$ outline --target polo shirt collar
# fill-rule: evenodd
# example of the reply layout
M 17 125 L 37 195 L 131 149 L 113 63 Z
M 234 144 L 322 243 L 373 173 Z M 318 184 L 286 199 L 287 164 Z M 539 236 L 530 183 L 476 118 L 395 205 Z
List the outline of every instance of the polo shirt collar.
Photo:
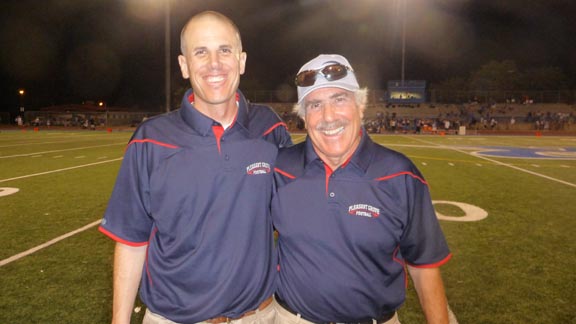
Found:
M 211 135 L 212 133 L 212 126 L 220 124 L 216 121 L 199 112 L 190 101 L 190 99 L 193 95 L 193 90 L 189 89 L 185 94 L 182 100 L 180 112 L 182 118 L 185 123 L 194 130 L 204 136 Z M 234 127 L 237 123 L 242 128 L 247 130 L 249 125 L 248 110 L 248 103 L 241 91 L 237 89 L 238 111 L 235 120 L 230 127 Z
M 365 174 L 373 158 L 374 153 L 371 147 L 375 144 L 368 135 L 363 126 L 361 129 L 361 141 L 359 145 L 348 162 L 347 161 L 346 167 L 352 167 L 357 169 Z M 306 168 L 312 163 L 316 161 L 322 162 L 322 161 L 315 151 L 309 136 L 308 135 L 306 139 L 305 160 Z

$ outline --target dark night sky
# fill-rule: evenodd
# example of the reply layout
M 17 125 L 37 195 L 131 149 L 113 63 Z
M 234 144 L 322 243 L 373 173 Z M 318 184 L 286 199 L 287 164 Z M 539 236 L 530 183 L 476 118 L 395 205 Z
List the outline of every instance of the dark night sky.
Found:
M 13 111 L 18 105 L 17 89 L 26 88 L 25 104 L 32 108 L 56 104 L 79 103 L 85 100 L 105 100 L 111 105 L 140 107 L 144 109 L 160 109 L 164 102 L 164 0 L 2 0 L 0 4 L 0 74 L 1 84 L 0 111 Z M 245 50 L 248 54 L 247 70 L 241 81 L 241 89 L 260 90 L 278 90 L 292 87 L 291 81 L 301 65 L 319 53 L 338 53 L 347 57 L 358 72 L 361 84 L 373 89 L 384 89 L 388 80 L 401 78 L 401 0 L 203 0 L 171 0 L 171 56 L 173 89 L 186 84 L 180 77 L 176 58 L 179 52 L 179 34 L 181 26 L 193 14 L 206 9 L 217 10 L 232 18 L 240 28 Z M 532 67 L 558 66 L 574 81 L 576 74 L 576 26 L 573 17 L 576 12 L 575 0 L 407 0 L 408 5 L 406 28 L 406 79 L 422 79 L 433 82 L 456 76 L 466 77 L 472 71 L 488 61 L 510 59 L 516 61 L 520 70 Z

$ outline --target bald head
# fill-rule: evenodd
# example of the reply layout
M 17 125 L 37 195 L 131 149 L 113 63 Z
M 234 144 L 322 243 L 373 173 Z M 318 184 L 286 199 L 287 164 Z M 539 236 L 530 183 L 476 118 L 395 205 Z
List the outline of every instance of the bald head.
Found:
M 183 79 L 189 79 L 194 93 L 194 107 L 202 113 L 224 124 L 230 124 L 234 118 L 237 108 L 235 95 L 238 89 L 240 77 L 245 71 L 245 66 L 247 54 L 242 51 L 240 37 L 237 27 L 229 18 L 217 12 L 207 11 L 199 14 L 191 18 L 184 27 L 181 34 L 181 46 L 182 54 L 177 56 Z
M 226 24 L 233 29 L 238 41 L 238 47 L 242 52 L 242 44 L 239 30 L 232 20 L 220 13 L 215 11 L 205 11 L 191 17 L 182 29 L 180 36 L 181 49 L 181 53 L 184 54 L 186 53 L 186 39 L 185 35 L 190 28 L 193 28 L 203 21 L 218 21 Z

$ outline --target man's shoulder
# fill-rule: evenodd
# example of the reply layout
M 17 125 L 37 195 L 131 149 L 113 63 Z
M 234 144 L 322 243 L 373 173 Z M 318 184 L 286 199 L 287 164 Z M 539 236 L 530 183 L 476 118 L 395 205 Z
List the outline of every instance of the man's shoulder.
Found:
M 248 106 L 248 115 L 251 121 L 255 121 L 260 123 L 271 122 L 278 122 L 282 120 L 278 115 L 273 109 L 273 108 L 267 105 L 261 104 L 252 103 L 248 103 L 247 108 Z
M 380 144 L 376 144 L 375 147 L 375 152 L 378 157 L 384 159 L 403 161 L 408 160 L 408 159 L 404 154 L 400 152 Z
M 247 125 L 252 136 L 257 138 L 261 137 L 274 138 L 283 142 L 290 138 L 288 132 L 286 125 L 274 110 L 270 107 L 265 105 L 249 103 L 248 106 L 248 119 L 249 121 Z M 283 144 L 290 145 L 285 143 Z
M 297 177 L 302 173 L 305 166 L 305 142 L 303 142 L 298 144 L 288 147 L 280 149 L 276 161 L 276 169 L 281 171 L 292 176 Z
M 303 157 L 304 155 L 306 142 L 300 142 L 300 143 L 287 147 L 280 149 L 278 155 L 277 159 L 283 161 L 281 162 L 288 161 L 288 163 L 294 159 L 298 159 Z
M 139 124 L 132 136 L 132 139 L 143 139 L 170 140 L 178 136 L 178 130 L 181 129 L 181 124 L 179 110 L 176 110 L 151 117 Z
M 375 172 L 382 172 L 385 170 L 390 173 L 403 172 L 407 171 L 412 173 L 416 168 L 413 162 L 407 156 L 400 152 L 384 146 L 380 144 L 374 143 L 371 148 L 371 150 L 373 153 L 373 158 L 370 164 L 370 168 Z
M 141 122 L 138 127 L 140 129 L 152 129 L 166 126 L 172 124 L 174 124 L 179 117 L 179 113 L 180 109 L 176 109 L 169 112 L 167 112 L 147 118 L 146 120 Z

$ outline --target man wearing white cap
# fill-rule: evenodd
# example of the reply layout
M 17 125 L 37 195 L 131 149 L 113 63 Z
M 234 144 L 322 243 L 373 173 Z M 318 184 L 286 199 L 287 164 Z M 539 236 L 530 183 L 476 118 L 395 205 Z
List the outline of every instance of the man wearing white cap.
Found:
M 276 193 L 272 203 L 272 214 L 275 227 L 278 231 L 279 271 L 276 296 L 277 323 L 347 323 L 386 324 L 399 323 L 396 311 L 404 303 L 407 278 L 406 268 L 412 278 L 428 323 L 448 323 L 447 303 L 439 267 L 450 259 L 451 255 L 433 209 L 427 182 L 408 157 L 372 142 L 362 125 L 368 89 L 360 89 L 350 62 L 340 55 L 320 55 L 307 63 L 301 68 L 296 78 L 298 102 L 294 109 L 305 122 L 308 136 L 305 142 L 280 151 L 275 168 Z

